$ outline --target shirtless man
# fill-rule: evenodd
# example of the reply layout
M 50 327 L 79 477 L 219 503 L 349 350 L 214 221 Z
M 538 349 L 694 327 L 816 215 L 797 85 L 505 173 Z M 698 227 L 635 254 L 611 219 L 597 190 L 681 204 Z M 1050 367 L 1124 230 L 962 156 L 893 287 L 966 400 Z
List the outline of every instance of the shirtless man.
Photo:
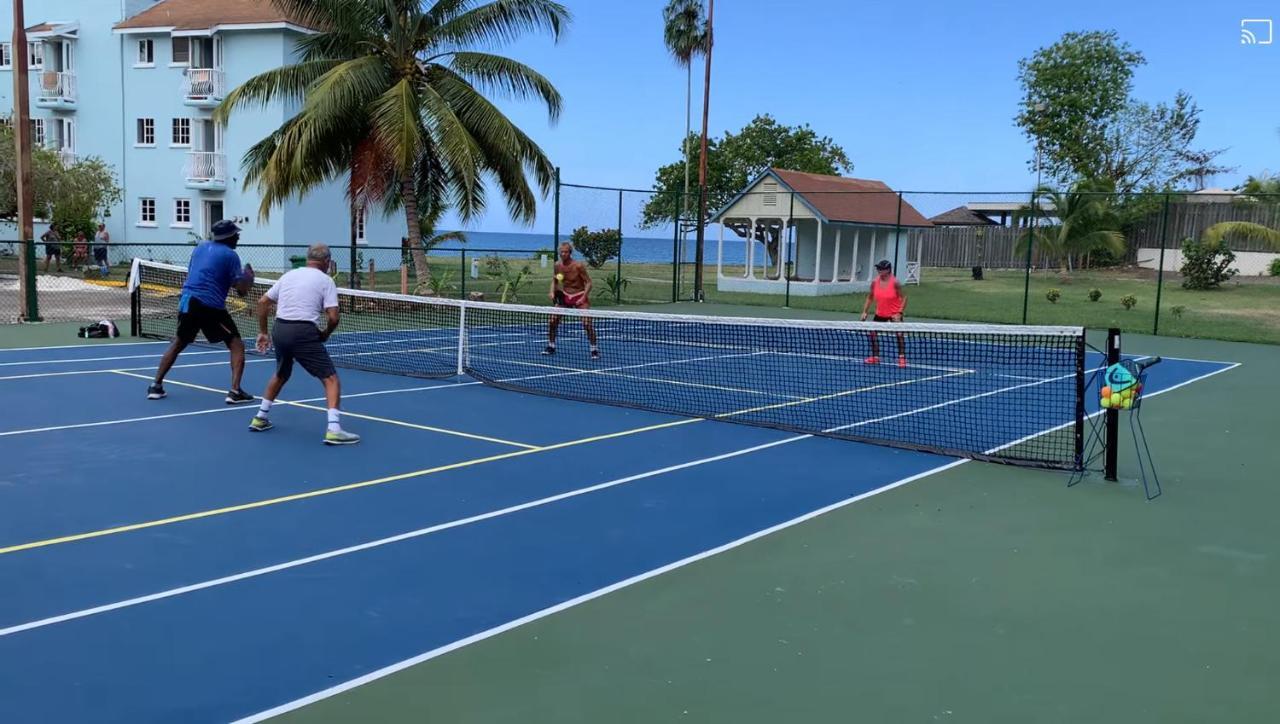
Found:
M 562 243 L 559 248 L 559 258 L 556 262 L 549 297 L 555 306 L 576 309 L 590 309 L 589 299 L 592 283 L 586 267 L 583 263 L 572 258 L 573 247 L 568 243 Z M 556 336 L 561 317 L 557 315 L 550 317 L 548 335 L 548 343 L 542 354 L 551 355 L 556 354 Z M 597 339 L 591 319 L 585 316 L 581 317 L 590 345 L 590 355 L 594 360 L 600 357 Z

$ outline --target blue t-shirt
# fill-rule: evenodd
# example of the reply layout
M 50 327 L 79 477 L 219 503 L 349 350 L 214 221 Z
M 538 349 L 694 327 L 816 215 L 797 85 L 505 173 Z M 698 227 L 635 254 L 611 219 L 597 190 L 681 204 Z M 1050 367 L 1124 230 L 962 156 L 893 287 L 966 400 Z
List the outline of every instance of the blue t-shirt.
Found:
M 188 269 L 188 275 L 183 287 L 179 310 L 186 312 L 189 298 L 195 298 L 209 308 L 224 309 L 226 298 L 232 286 L 240 280 L 242 273 L 240 258 L 232 248 L 224 244 L 212 241 L 204 241 L 196 247 L 190 258 Z

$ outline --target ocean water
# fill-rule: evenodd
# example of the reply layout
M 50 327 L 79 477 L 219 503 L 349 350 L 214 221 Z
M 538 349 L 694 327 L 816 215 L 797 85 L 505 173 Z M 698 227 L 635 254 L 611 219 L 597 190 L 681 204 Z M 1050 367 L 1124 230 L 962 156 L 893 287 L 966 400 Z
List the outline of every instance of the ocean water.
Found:
M 436 248 L 433 255 L 457 254 L 465 248 L 469 257 L 474 253 L 484 254 L 481 250 L 497 250 L 507 252 L 526 252 L 531 255 L 538 250 L 553 249 L 556 243 L 552 234 L 508 232 L 466 232 L 468 237 L 467 244 L 448 243 Z M 673 239 L 624 235 L 622 246 L 623 262 L 631 263 L 671 264 L 675 251 Z M 724 258 L 724 264 L 745 264 L 745 246 L 741 240 L 736 239 L 731 243 L 726 239 Z M 717 240 L 708 235 L 704 243 L 704 260 L 710 264 L 715 264 Z M 694 258 L 694 239 L 691 235 L 683 244 L 681 256 L 684 261 L 692 262 Z

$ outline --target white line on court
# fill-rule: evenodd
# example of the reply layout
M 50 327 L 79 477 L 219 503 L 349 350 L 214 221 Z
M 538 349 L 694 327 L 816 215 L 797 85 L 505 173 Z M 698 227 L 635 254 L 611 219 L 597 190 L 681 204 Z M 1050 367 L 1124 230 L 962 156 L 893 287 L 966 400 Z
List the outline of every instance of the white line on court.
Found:
M 111 343 L 91 343 L 71 345 L 49 346 L 22 347 L 6 348 L 0 349 L 0 355 L 10 352 L 23 351 L 32 351 L 56 349 L 104 348 L 112 348 L 136 346 L 169 344 L 169 341 L 154 341 L 127 342 Z
M 454 651 L 577 606 L 658 576 L 734 549 L 893 489 L 973 461 L 963 458 L 899 480 L 877 489 L 832 504 L 708 550 L 642 573 L 440 647 L 431 650 L 309 695 L 235 721 L 233 724 L 255 724 L 329 698 Z M 1155 397 L 1236 368 L 1241 363 L 1221 363 L 1230 365 L 1147 395 Z M 1042 431 L 990 450 L 989 454 L 1061 428 L 1060 427 Z M 801 436 L 777 442 L 782 444 L 807 437 Z M 1100 415 L 1100 410 L 1089 417 Z
M 221 407 L 193 411 L 100 421 L 6 431 L 0 433 L 0 437 L 47 432 L 109 426 L 150 421 L 203 415 L 224 412 L 245 411 L 248 406 L 225 405 Z M 478 385 L 482 383 L 473 381 L 408 388 L 393 389 L 361 393 L 343 394 L 343 400 L 349 399 L 404 393 Z M 324 402 L 326 397 L 287 401 L 281 400 L 278 404 L 294 404 Z
M 554 503 L 664 474 L 745 455 L 811 438 L 814 435 L 798 435 L 763 444 L 645 472 L 476 515 L 307 557 L 181 587 L 7 627 L 0 630 L 2 637 L 195 592 L 392 544 Z M 606 594 L 785 529 L 879 493 L 969 462 L 962 458 L 846 500 L 841 501 L 709 550 L 597 590 L 553 607 L 546 609 L 325 690 L 241 720 L 236 724 L 260 721 L 334 695 L 385 676 L 417 663 Z M 1233 365 L 1149 394 L 1153 397 L 1239 366 Z M 988 454 L 1023 441 L 1019 440 L 991 449 Z M 1035 433 L 1024 440 L 1040 435 L 1057 428 Z

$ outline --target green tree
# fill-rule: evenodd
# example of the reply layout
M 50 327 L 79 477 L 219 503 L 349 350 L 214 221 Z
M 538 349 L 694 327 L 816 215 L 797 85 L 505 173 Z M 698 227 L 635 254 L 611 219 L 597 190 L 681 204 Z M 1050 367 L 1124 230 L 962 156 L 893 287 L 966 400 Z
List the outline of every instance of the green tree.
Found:
M 494 48 L 532 32 L 547 32 L 557 39 L 570 20 L 569 11 L 551 0 L 493 0 L 482 4 L 465 0 L 270 0 L 302 24 L 319 30 L 299 41 L 297 62 L 255 76 L 227 95 L 214 117 L 225 124 L 236 110 L 282 101 L 300 103 L 300 111 L 244 154 L 245 186 L 257 185 L 262 195 L 260 214 L 265 217 L 276 204 L 349 174 L 348 194 L 354 208 L 381 205 L 384 213 L 403 212 L 419 285 L 429 280 L 430 272 L 421 243 L 420 208 L 434 204 L 455 209 L 464 221 L 479 215 L 486 207 L 486 178 L 496 182 L 512 218 L 530 224 L 536 213 L 536 198 L 525 173 L 532 175 L 544 197 L 553 183 L 554 168 L 542 149 L 493 104 L 485 94 L 541 101 L 553 121 L 558 118 L 562 98 L 549 80 L 530 67 L 508 58 L 471 48 Z
M 1180 91 L 1170 103 L 1151 104 L 1131 98 L 1133 72 L 1147 61 L 1142 54 L 1118 39 L 1116 32 L 1067 32 L 1055 43 L 1019 62 L 1019 78 L 1024 95 L 1015 122 L 1038 148 L 1043 172 L 1062 184 L 1085 179 L 1110 179 L 1119 192 L 1162 189 L 1181 181 L 1209 176 L 1227 170 L 1212 163 L 1217 153 L 1192 148 L 1201 112 L 1189 95 Z
M 1019 221 L 1027 221 L 1027 228 L 1020 236 L 1015 250 L 1024 256 L 1030 243 L 1046 257 L 1058 260 L 1063 274 L 1071 270 L 1073 261 L 1093 252 L 1105 252 L 1115 257 L 1122 256 L 1126 250 L 1125 237 L 1117 230 L 1121 222 L 1112 208 L 1110 190 L 1105 182 L 1081 182 L 1070 191 L 1064 192 L 1042 187 L 1035 195 L 1039 206 L 1053 214 L 1054 223 L 1037 225 L 1046 212 L 1027 208 L 1017 214 Z
M 689 203 L 691 122 L 692 74 L 693 58 L 706 52 L 707 29 L 705 11 L 701 0 L 670 0 L 663 12 L 665 45 L 678 65 L 686 70 L 686 127 L 682 152 L 684 163 L 683 207 L 686 211 Z
M 32 178 L 35 216 L 47 219 L 58 229 L 65 239 L 71 239 L 78 230 L 91 237 L 96 227 L 96 222 L 106 211 L 120 202 L 122 195 L 114 169 L 100 158 L 91 156 L 81 158 L 71 165 L 64 165 L 56 151 L 36 146 L 32 151 Z M 0 217 L 10 219 L 16 216 L 15 148 L 12 131 L 8 126 L 0 126 Z
M 757 116 L 737 134 L 726 132 L 722 138 L 708 138 L 707 206 L 710 213 L 722 208 L 752 180 L 768 169 L 775 168 L 830 175 L 852 171 L 853 165 L 845 151 L 829 137 L 820 136 L 808 125 L 786 127 L 767 114 Z M 650 228 L 674 222 L 684 209 L 681 190 L 681 171 L 687 159 L 697 153 L 687 141 L 683 147 L 690 149 L 684 160 L 661 166 L 656 173 L 655 192 L 643 208 L 641 228 Z M 776 267 L 781 228 L 766 230 L 759 240 L 764 243 L 772 263 Z M 744 237 L 750 230 L 734 229 Z
M 1256 176 L 1250 175 L 1244 183 L 1235 189 L 1253 200 L 1261 201 L 1280 202 L 1280 174 L 1270 175 L 1265 173 Z
M 1276 230 L 1257 223 L 1237 221 L 1229 221 L 1215 224 L 1202 231 L 1201 242 L 1207 247 L 1216 249 L 1229 240 L 1235 240 L 1243 242 L 1252 241 L 1259 241 L 1268 243 L 1280 251 L 1280 230 Z

